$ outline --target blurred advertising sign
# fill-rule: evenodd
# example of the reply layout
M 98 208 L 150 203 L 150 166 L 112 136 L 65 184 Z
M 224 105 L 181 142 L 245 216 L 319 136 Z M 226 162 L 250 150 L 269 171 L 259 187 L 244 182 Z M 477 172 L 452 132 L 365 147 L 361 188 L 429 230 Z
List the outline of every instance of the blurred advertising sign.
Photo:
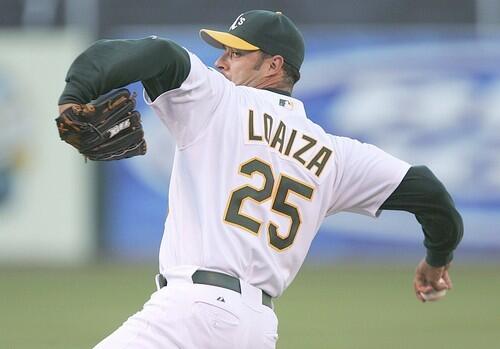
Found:
M 467 30 L 420 29 L 416 28 L 378 31 L 337 31 L 332 28 L 308 29 L 304 32 L 308 48 L 301 80 L 293 93 L 304 101 L 308 115 L 331 133 L 354 138 L 377 145 L 386 151 L 415 165 L 422 164 L 428 165 L 447 186 L 464 218 L 466 232 L 461 250 L 472 255 L 483 256 L 488 252 L 498 255 L 500 248 L 500 68 L 500 37 L 477 37 Z M 173 146 L 171 138 L 151 111 L 143 103 L 139 105 L 144 116 L 146 134 L 151 152 L 143 158 L 112 164 L 106 170 L 107 183 L 114 183 L 106 199 L 109 209 L 105 222 L 108 247 L 119 254 L 156 254 L 163 228 L 163 220 L 168 206 L 166 196 Z M 342 214 L 327 219 L 313 245 L 310 257 L 343 258 L 363 256 L 405 258 L 413 253 L 422 253 L 421 243 L 423 236 L 413 216 L 405 213 L 384 212 L 378 220 L 349 214 Z M 194 29 L 182 32 L 168 29 L 168 36 L 196 53 L 210 66 L 219 52 L 204 45 Z M 138 196 L 146 205 L 132 204 Z M 137 83 L 134 87 L 140 93 L 142 88 Z M 153 34 L 142 32 L 137 37 Z
M 95 239 L 91 184 L 92 165 L 86 165 L 79 154 L 59 140 L 54 120 L 57 115 L 57 99 L 64 85 L 65 70 L 87 42 L 81 36 L 57 32 L 3 31 L 0 36 L 0 45 L 3 49 L 0 58 L 0 121 L 2 126 L 0 130 L 0 264 L 31 263 L 41 264 L 52 263 L 74 264 L 87 261 L 94 253 Z

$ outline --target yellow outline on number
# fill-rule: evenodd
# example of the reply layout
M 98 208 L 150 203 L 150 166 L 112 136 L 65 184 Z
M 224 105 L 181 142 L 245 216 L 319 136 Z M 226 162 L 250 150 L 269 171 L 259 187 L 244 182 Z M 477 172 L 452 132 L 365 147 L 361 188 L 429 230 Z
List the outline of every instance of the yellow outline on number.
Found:
M 289 175 L 280 174 L 279 179 L 275 184 L 276 188 L 273 192 L 273 202 L 274 204 L 275 197 L 280 186 L 283 176 L 295 182 L 299 183 L 312 190 L 311 196 L 312 197 L 308 198 L 296 192 L 291 190 L 287 190 L 286 196 L 283 202 L 296 209 L 299 217 L 299 222 L 296 235 L 297 235 L 300 229 L 302 222 L 302 216 L 299 208 L 292 203 L 287 201 L 289 194 L 292 192 L 305 200 L 311 202 L 314 196 L 315 188 L 309 184 L 301 180 L 295 178 Z M 270 219 L 267 225 L 267 241 L 271 248 L 278 252 L 282 252 L 290 248 L 295 243 L 295 237 L 291 244 L 283 249 L 279 249 L 272 245 L 270 240 L 271 238 L 269 229 L 271 224 L 275 225 L 278 238 L 285 239 L 289 237 L 291 228 L 293 221 L 292 217 L 280 212 L 273 209 L 273 205 L 271 205 L 271 211 L 281 216 L 287 217 L 290 221 L 290 227 L 288 230 L 288 235 L 282 236 L 279 232 L 279 225 L 274 222 Z
M 256 200 L 249 196 L 243 198 L 239 206 L 237 214 L 241 216 L 245 217 L 259 224 L 259 227 L 257 233 L 248 229 L 245 227 L 236 223 L 230 222 L 225 219 L 233 193 L 243 188 L 247 187 L 255 190 L 260 192 L 265 188 L 267 181 L 265 175 L 257 171 L 264 179 L 262 187 L 259 189 L 247 184 L 242 185 L 236 188 L 231 191 L 225 207 L 223 218 L 223 223 L 236 227 L 243 229 L 251 234 L 256 236 L 260 236 L 261 227 L 264 222 L 257 219 L 253 217 L 240 212 L 244 205 L 245 199 L 250 199 L 257 203 L 257 204 L 261 204 L 271 199 L 273 196 L 272 194 L 267 198 L 261 201 Z M 274 181 L 275 179 L 274 172 L 273 172 L 271 164 L 257 157 L 254 157 L 240 164 L 238 174 L 250 178 L 254 176 L 242 172 L 242 167 L 247 164 L 255 160 L 259 161 L 269 166 Z M 274 188 L 271 190 L 274 191 Z
M 253 161 L 257 161 L 268 166 L 270 170 L 273 181 L 273 187 L 269 196 L 261 201 L 259 201 L 250 196 L 243 197 L 238 208 L 237 215 L 244 217 L 258 224 L 259 225 L 257 233 L 239 224 L 227 221 L 226 218 L 233 195 L 235 192 L 244 188 L 250 188 L 258 192 L 263 191 L 267 184 L 267 178 L 262 172 L 256 171 L 264 178 L 264 182 L 262 188 L 256 188 L 247 184 L 242 185 L 232 190 L 229 195 L 225 208 L 222 223 L 245 230 L 255 236 L 260 236 L 262 225 L 264 222 L 241 212 L 246 199 L 250 199 L 259 205 L 269 200 L 272 200 L 270 210 L 276 214 L 286 217 L 290 220 L 290 225 L 288 231 L 288 235 L 284 236 L 279 233 L 279 225 L 274 222 L 270 219 L 267 225 L 267 241 L 269 246 L 277 252 L 282 252 L 293 246 L 296 236 L 290 245 L 282 249 L 277 248 L 271 244 L 270 227 L 272 225 L 276 227 L 276 231 L 278 238 L 283 240 L 289 237 L 291 228 L 293 223 L 293 217 L 273 209 L 277 193 L 281 185 L 283 176 L 291 181 L 302 185 L 312 190 L 310 199 L 309 198 L 295 191 L 288 189 L 287 190 L 283 203 L 294 208 L 297 212 L 299 218 L 296 235 L 298 234 L 302 221 L 302 216 L 299 207 L 288 201 L 289 193 L 293 193 L 305 200 L 311 202 L 314 196 L 315 187 L 299 179 L 280 173 L 278 181 L 276 181 L 276 177 L 271 164 L 257 157 L 254 157 L 240 164 L 238 174 L 249 178 L 253 178 L 253 174 L 247 174 L 242 172 L 242 167 Z

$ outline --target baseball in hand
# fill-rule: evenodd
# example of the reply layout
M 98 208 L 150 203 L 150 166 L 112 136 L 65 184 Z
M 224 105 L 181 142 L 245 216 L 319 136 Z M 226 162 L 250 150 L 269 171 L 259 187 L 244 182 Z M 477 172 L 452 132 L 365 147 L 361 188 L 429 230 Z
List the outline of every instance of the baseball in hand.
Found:
M 438 291 L 434 290 L 424 293 L 422 292 L 420 293 L 424 300 L 427 301 L 436 301 L 440 299 L 446 295 L 447 291 L 447 289 L 445 289 Z M 442 277 L 439 281 L 439 284 L 445 284 L 445 282 L 443 278 Z

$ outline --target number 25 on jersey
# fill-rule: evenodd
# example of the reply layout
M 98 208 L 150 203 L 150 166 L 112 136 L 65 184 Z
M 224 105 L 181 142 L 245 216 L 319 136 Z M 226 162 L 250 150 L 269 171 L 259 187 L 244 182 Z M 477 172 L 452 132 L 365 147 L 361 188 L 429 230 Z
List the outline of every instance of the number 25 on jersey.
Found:
M 272 198 L 271 211 L 286 217 L 291 221 L 290 225 L 286 233 L 282 233 L 277 225 L 271 221 L 267 224 L 269 244 L 278 251 L 282 251 L 292 245 L 299 229 L 301 222 L 301 215 L 298 207 L 288 202 L 287 198 L 289 194 L 297 195 L 305 200 L 310 201 L 313 195 L 314 187 L 282 174 L 280 176 L 277 185 L 275 185 L 275 180 L 271 166 L 259 159 L 253 158 L 241 165 L 239 172 L 242 175 L 251 178 L 255 175 L 259 175 L 263 176 L 264 180 L 262 188 L 256 188 L 249 185 L 244 185 L 232 191 L 230 195 L 224 217 L 225 222 L 238 227 L 256 235 L 258 235 L 263 222 L 257 218 L 246 215 L 240 211 L 245 199 L 251 199 L 260 204 Z

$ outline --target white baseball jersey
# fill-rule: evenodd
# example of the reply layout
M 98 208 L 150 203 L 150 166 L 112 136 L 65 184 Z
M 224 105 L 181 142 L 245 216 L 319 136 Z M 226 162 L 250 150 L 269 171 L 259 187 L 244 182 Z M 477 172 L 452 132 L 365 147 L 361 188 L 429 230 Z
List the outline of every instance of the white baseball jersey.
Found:
M 190 53 L 191 69 L 187 78 L 179 88 L 165 92 L 152 103 L 145 92 L 146 101 L 169 129 L 177 144 L 169 191 L 169 209 L 160 250 L 160 273 L 177 266 L 194 265 L 236 276 L 276 297 L 281 295 L 296 275 L 325 216 L 344 211 L 376 216 L 380 206 L 397 187 L 409 168 L 408 164 L 382 151 L 376 147 L 347 138 L 330 135 L 307 118 L 302 101 L 270 91 L 235 85 L 218 72 L 204 65 L 196 55 Z

